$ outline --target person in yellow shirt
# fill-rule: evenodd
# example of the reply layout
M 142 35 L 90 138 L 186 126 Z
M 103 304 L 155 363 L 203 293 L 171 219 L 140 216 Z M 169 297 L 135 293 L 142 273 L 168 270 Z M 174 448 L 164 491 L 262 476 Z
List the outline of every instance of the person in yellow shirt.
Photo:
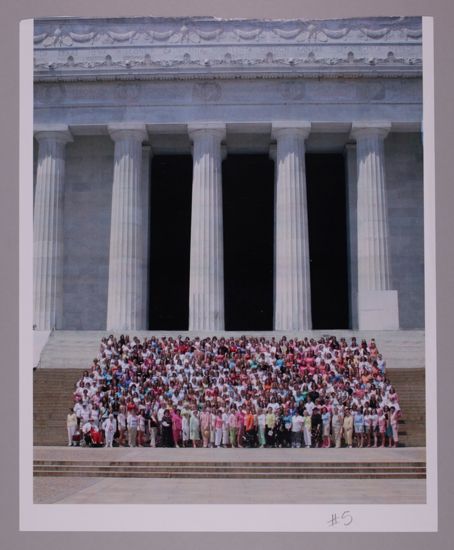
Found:
M 265 428 L 266 443 L 268 447 L 275 447 L 275 434 L 276 418 L 274 413 L 272 407 L 268 407 L 265 419 L 266 430 Z

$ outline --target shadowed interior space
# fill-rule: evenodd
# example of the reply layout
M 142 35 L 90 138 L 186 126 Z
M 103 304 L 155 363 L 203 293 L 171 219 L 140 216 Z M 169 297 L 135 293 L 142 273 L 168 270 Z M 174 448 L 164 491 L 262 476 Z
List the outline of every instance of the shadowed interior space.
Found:
M 153 157 L 151 169 L 150 214 L 150 279 L 149 302 L 150 306 L 149 329 L 187 330 L 189 314 L 189 277 L 192 171 L 193 161 L 190 155 L 158 155 Z
M 309 236 L 311 271 L 312 320 L 314 329 L 349 328 L 348 306 L 349 300 L 348 283 L 346 201 L 344 158 L 342 154 L 306 154 L 306 163 Z
M 225 330 L 273 330 L 273 251 L 274 201 L 274 162 L 266 155 L 248 155 L 229 155 L 223 163 L 222 175 L 223 179 L 224 250 L 225 310 Z

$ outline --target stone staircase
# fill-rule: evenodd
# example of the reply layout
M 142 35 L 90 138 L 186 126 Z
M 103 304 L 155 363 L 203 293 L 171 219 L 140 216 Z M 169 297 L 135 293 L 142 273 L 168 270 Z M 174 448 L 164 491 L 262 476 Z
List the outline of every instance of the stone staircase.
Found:
M 34 373 L 34 400 L 33 404 L 34 422 L 34 445 L 63 445 L 67 444 L 66 427 L 66 416 L 72 404 L 72 394 L 75 384 L 85 369 L 89 368 L 93 359 L 97 355 L 101 338 L 107 335 L 107 331 L 53 331 L 41 355 L 40 366 Z M 404 414 L 400 426 L 400 443 L 405 446 L 425 446 L 425 406 L 424 331 L 379 332 L 375 333 L 352 331 L 325 331 L 311 331 L 308 335 L 316 337 L 325 334 L 335 334 L 339 337 L 356 335 L 358 339 L 374 337 L 387 362 L 389 377 L 400 395 L 401 405 Z M 140 338 L 152 335 L 193 335 L 192 333 L 148 331 L 138 331 L 134 333 Z M 221 333 L 234 335 L 249 334 L 243 331 Z M 265 336 L 274 334 L 278 337 L 280 333 L 260 333 Z
M 72 394 L 75 389 L 75 384 L 82 374 L 82 369 L 67 368 L 63 369 L 46 369 L 40 368 L 33 372 L 33 429 L 34 445 L 67 445 L 66 417 L 73 403 Z
M 408 369 L 393 369 L 388 371 L 388 375 L 399 396 L 399 402 L 402 409 L 402 417 L 399 424 L 399 440 L 400 444 L 408 447 L 426 446 L 425 427 L 425 369 L 406 368 Z
M 106 461 L 34 460 L 34 476 L 43 477 L 99 477 L 144 478 L 184 478 L 207 479 L 213 478 L 250 479 L 424 479 L 426 475 L 426 463 L 421 461 L 409 462 L 311 462 L 300 463 L 278 462 L 198 462 Z
M 315 338 L 328 334 L 335 334 L 338 338 L 345 337 L 349 340 L 352 336 L 356 336 L 359 341 L 363 338 L 369 341 L 373 337 L 387 362 L 387 367 L 392 369 L 409 368 L 425 368 L 425 331 L 369 331 L 333 330 L 324 329 L 324 330 L 305 331 L 302 335 Z M 98 352 L 101 339 L 111 333 L 107 331 L 59 331 L 53 331 L 40 357 L 40 368 L 72 368 L 87 369 Z M 278 338 L 284 334 L 289 338 L 295 336 L 301 336 L 301 333 L 293 334 L 289 332 L 224 331 L 219 333 L 213 332 L 206 334 L 212 336 L 231 335 L 235 336 L 250 335 L 270 337 L 274 335 Z M 179 335 L 191 337 L 197 335 L 204 337 L 203 333 L 176 331 L 134 331 L 133 335 L 141 338 L 153 335 L 160 336 L 164 335 L 175 337 Z M 118 332 L 112 331 L 114 335 L 119 336 Z

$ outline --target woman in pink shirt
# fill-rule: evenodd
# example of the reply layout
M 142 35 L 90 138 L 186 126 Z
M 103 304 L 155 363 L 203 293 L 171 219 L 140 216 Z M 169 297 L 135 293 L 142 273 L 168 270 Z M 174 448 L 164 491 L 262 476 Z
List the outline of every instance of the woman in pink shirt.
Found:
M 238 430 L 237 421 L 237 417 L 236 415 L 237 413 L 235 405 L 232 405 L 228 419 L 229 430 L 230 442 L 232 448 L 236 447 L 238 442 L 237 435 Z
M 179 409 L 177 409 L 172 412 L 172 430 L 173 440 L 175 444 L 175 447 L 179 448 L 179 441 L 181 440 L 182 424 L 182 418 L 181 418 Z
M 215 423 L 214 421 L 215 433 L 215 447 L 218 448 L 221 446 L 222 440 L 223 430 L 223 426 L 222 411 L 219 409 L 216 414 Z

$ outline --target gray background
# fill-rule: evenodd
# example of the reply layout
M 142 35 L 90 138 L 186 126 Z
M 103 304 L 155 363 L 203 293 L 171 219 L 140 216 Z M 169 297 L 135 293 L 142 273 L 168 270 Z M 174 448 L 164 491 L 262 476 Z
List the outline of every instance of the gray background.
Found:
M 57 9 L 55 0 L 3 0 L 0 6 L 0 57 L 1 61 L 0 86 L 0 164 L 1 168 L 0 223 L 1 278 L 0 293 L 0 332 L 2 341 L 1 390 L 0 405 L 1 417 L 1 469 L 0 548 L 5 550 L 26 549 L 81 549 L 108 548 L 115 550 L 133 544 L 136 550 L 144 548 L 184 548 L 188 550 L 211 548 L 301 548 L 309 545 L 313 550 L 330 548 L 343 549 L 366 548 L 370 550 L 387 548 L 446 549 L 452 546 L 454 480 L 451 466 L 454 453 L 454 444 L 448 411 L 454 379 L 454 369 L 451 359 L 451 328 L 454 306 L 454 264 L 452 250 L 454 192 L 451 163 L 454 126 L 452 100 L 454 96 L 453 51 L 454 5 L 451 0 L 349 0 L 312 1 L 296 0 L 207 0 L 203 1 L 163 0 L 130 0 L 121 4 L 106 0 L 59 1 Z M 435 80 L 436 167 L 437 181 L 436 195 L 437 267 L 438 372 L 439 426 L 439 530 L 438 534 L 315 534 L 239 534 L 117 533 L 18 533 L 19 500 L 18 495 L 18 263 L 19 72 L 19 20 L 46 15 L 108 16 L 133 15 L 215 15 L 221 17 L 312 18 L 325 18 L 384 15 L 433 15 L 435 19 Z

